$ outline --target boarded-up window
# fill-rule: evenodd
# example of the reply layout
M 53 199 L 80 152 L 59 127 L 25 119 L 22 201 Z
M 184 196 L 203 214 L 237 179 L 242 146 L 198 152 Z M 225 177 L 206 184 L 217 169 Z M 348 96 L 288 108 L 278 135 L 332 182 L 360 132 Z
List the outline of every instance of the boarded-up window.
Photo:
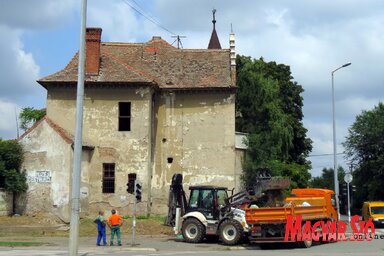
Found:
M 118 126 L 119 131 L 130 131 L 131 129 L 131 102 L 119 102 L 119 121 Z
M 103 163 L 103 176 L 102 189 L 103 193 L 115 193 L 115 164 L 113 163 Z

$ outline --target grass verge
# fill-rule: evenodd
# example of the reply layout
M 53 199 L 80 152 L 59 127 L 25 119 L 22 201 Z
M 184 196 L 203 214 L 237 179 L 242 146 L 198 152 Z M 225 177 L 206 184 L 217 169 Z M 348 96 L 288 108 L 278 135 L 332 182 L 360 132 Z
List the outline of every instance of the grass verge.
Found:
M 23 247 L 36 246 L 40 246 L 44 244 L 44 243 L 37 242 L 23 241 L 0 241 L 0 247 Z

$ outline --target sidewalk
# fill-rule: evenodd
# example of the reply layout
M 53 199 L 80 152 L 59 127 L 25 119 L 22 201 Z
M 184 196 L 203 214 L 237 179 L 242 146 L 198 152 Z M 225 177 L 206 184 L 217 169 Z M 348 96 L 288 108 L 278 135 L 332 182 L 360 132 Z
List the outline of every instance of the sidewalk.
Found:
M 93 253 L 108 253 L 130 251 L 145 251 L 149 252 L 164 251 L 209 251 L 213 250 L 217 251 L 230 249 L 228 246 L 222 245 L 216 241 L 200 243 L 201 244 L 192 244 L 183 242 L 182 240 L 175 237 L 163 236 L 137 236 L 133 247 L 132 245 L 132 239 L 131 235 L 123 234 L 122 237 L 123 246 L 96 246 L 96 237 L 79 237 L 79 246 L 78 250 L 80 254 Z M 8 251 L 13 249 L 29 251 L 30 250 L 51 251 L 59 251 L 64 252 L 68 251 L 69 238 L 67 237 L 2 237 L 1 241 L 18 241 L 39 242 L 44 244 L 40 246 L 22 247 L 0 247 L 0 252 Z M 109 241 L 109 237 L 107 237 L 107 241 Z

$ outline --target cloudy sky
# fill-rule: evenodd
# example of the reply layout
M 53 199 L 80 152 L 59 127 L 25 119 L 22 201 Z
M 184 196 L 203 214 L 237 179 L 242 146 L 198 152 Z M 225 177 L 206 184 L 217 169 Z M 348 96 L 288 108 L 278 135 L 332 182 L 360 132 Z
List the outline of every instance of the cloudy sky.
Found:
M 318 175 L 323 167 L 333 167 L 331 71 L 348 62 L 353 64 L 336 72 L 335 79 L 337 151 L 343 153 L 342 143 L 355 117 L 360 111 L 371 109 L 384 99 L 384 0 L 336 0 L 332 1 L 316 0 L 260 0 L 256 1 L 242 0 L 231 1 L 221 0 L 88 0 L 87 26 L 99 27 L 103 29 L 102 41 L 145 42 L 155 35 L 160 36 L 170 43 L 174 43 L 174 35 L 187 36 L 182 40 L 183 48 L 207 48 L 212 28 L 212 8 L 216 9 L 217 31 L 223 48 L 229 48 L 228 35 L 231 30 L 231 23 L 236 37 L 236 50 L 238 54 L 254 57 L 285 64 L 290 66 L 295 81 L 302 85 L 305 90 L 304 96 L 304 123 L 310 137 L 315 143 L 310 159 L 313 166 L 312 175 Z M 24 107 L 45 108 L 46 91 L 34 81 L 63 68 L 79 48 L 80 20 L 80 0 L 1 0 L 0 5 L 0 78 L 0 138 L 11 139 L 16 137 L 16 114 Z M 342 154 L 338 156 L 338 163 L 347 166 Z

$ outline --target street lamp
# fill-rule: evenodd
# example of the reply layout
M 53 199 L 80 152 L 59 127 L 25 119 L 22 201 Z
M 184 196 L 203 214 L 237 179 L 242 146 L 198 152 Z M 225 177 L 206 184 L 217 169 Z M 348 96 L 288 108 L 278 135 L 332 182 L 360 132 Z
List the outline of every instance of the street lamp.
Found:
M 334 167 L 334 188 L 336 196 L 336 205 L 338 213 L 339 215 L 339 190 L 338 173 L 337 169 L 336 144 L 336 131 L 335 112 L 335 105 L 334 86 L 334 73 L 340 69 L 348 66 L 352 64 L 350 63 L 346 63 L 331 72 L 332 76 L 332 101 L 333 121 L 333 147 Z

